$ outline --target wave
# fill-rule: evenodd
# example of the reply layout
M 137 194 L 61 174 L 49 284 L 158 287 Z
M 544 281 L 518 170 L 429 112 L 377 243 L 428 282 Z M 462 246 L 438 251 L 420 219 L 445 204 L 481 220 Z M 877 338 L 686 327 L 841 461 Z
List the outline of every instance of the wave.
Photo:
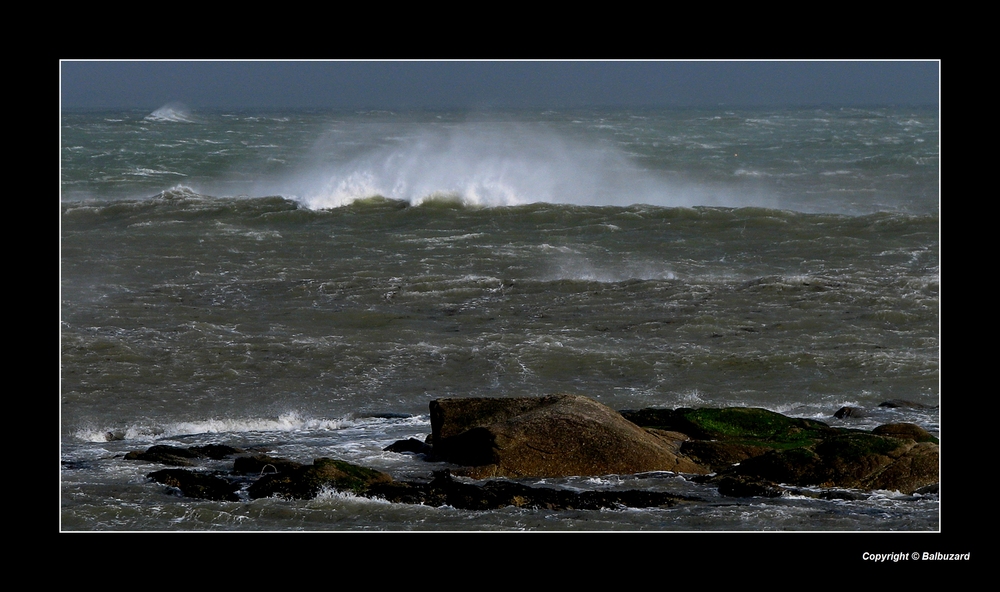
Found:
M 426 202 L 490 207 L 545 203 L 611 206 L 646 204 L 670 207 L 772 205 L 758 196 L 739 195 L 720 187 L 705 187 L 666 179 L 652 171 L 644 169 L 613 145 L 588 143 L 543 127 L 520 124 L 466 124 L 446 129 L 426 127 L 355 156 L 347 152 L 348 146 L 334 142 L 316 147 L 321 164 L 296 172 L 292 178 L 269 190 L 293 199 L 309 209 L 330 209 L 377 197 L 420 205 Z
M 170 103 L 163 106 L 143 118 L 148 121 L 163 122 L 196 123 L 196 121 L 184 105 L 177 103 Z
M 254 432 L 296 432 L 310 430 L 339 430 L 347 428 L 367 426 L 375 423 L 400 422 L 423 426 L 430 420 L 427 416 L 398 416 L 387 414 L 366 417 L 330 419 L 305 417 L 295 412 L 289 412 L 273 418 L 210 419 L 199 421 L 180 422 L 159 426 L 135 425 L 122 428 L 103 429 L 90 427 L 77 430 L 73 435 L 79 440 L 91 442 L 101 442 L 119 440 L 151 441 L 182 436 L 222 433 L 227 434 Z

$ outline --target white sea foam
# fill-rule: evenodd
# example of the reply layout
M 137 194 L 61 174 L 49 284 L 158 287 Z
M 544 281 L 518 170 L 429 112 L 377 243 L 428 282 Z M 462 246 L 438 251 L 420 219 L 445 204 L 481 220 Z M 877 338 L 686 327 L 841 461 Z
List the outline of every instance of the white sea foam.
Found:
M 143 177 L 162 175 L 170 175 L 187 176 L 186 174 L 174 171 L 166 170 L 159 170 L 141 167 L 138 167 L 130 172 L 124 174 Z
M 83 441 L 100 442 L 114 439 L 148 441 L 186 435 L 213 433 L 276 432 L 291 432 L 307 430 L 335 430 L 353 426 L 356 421 L 344 418 L 336 419 L 306 418 L 295 412 L 290 412 L 274 418 L 245 418 L 213 419 L 185 422 L 179 422 L 157 427 L 142 425 L 129 426 L 123 429 L 105 429 L 85 428 L 76 432 L 75 436 Z
M 387 423 L 425 427 L 430 424 L 428 416 L 416 416 L 396 418 L 372 417 L 313 418 L 304 416 L 292 410 L 275 418 L 233 418 L 211 419 L 171 423 L 160 426 L 140 425 L 133 425 L 122 428 L 104 428 L 88 427 L 77 430 L 73 435 L 79 440 L 89 442 L 103 442 L 114 440 L 152 441 L 181 436 L 204 434 L 224 434 L 258 432 L 295 432 L 328 430 L 332 431 L 356 428 L 364 428 Z
M 581 253 L 565 248 L 542 245 L 543 251 L 557 251 L 550 254 L 547 261 L 539 262 L 548 267 L 542 278 L 553 280 L 565 279 L 611 283 L 635 279 L 644 280 L 676 280 L 676 274 L 663 262 L 655 261 L 603 262 L 596 261 Z
M 165 122 L 194 123 L 196 121 L 185 106 L 179 103 L 168 103 L 143 118 L 148 121 Z
M 640 204 L 688 207 L 699 205 L 730 206 L 748 205 L 748 196 L 669 180 L 639 166 L 623 152 L 607 145 L 587 144 L 546 128 L 517 124 L 466 124 L 447 129 L 426 127 L 358 155 L 341 154 L 348 147 L 333 140 L 317 147 L 321 163 L 295 173 L 295 177 L 273 188 L 274 192 L 289 196 L 312 210 L 341 207 L 362 199 L 379 196 L 419 205 L 429 201 L 453 201 L 468 206 L 512 206 L 538 202 L 583 205 L 625 205 Z

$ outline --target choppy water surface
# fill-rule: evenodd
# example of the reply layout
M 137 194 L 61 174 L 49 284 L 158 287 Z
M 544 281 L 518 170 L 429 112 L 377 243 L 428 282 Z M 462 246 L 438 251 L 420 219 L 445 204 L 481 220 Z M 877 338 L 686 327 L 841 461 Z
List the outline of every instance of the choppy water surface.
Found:
M 730 499 L 671 474 L 570 479 L 547 483 L 565 487 L 652 487 L 706 498 L 707 503 L 667 509 L 602 512 L 550 512 L 509 509 L 485 513 L 400 505 L 333 494 L 310 501 L 206 502 L 175 497 L 144 478 L 153 466 L 120 458 L 153 443 L 259 445 L 300 461 L 329 455 L 407 476 L 427 474 L 435 465 L 380 450 L 396 439 L 429 434 L 428 401 L 449 396 L 526 396 L 572 391 L 616 408 L 751 405 L 845 426 L 831 414 L 843 405 L 872 407 L 892 397 L 939 405 L 938 115 L 932 111 L 891 109 L 817 109 L 770 111 L 656 111 L 471 114 L 453 113 L 66 113 L 62 130 L 62 529 L 71 530 L 937 530 L 938 496 L 905 496 L 885 491 L 865 501 Z M 848 425 L 869 428 L 892 421 L 914 421 L 940 437 L 938 410 L 883 410 Z

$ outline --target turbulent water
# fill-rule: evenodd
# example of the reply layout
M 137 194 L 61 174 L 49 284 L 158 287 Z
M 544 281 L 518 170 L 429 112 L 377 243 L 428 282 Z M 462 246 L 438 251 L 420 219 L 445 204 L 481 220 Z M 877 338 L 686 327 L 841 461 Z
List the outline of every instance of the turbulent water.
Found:
M 897 420 L 918 423 L 939 437 L 939 139 L 937 110 L 917 108 L 487 112 L 190 112 L 171 106 L 150 112 L 65 112 L 61 124 L 61 529 L 66 530 L 939 530 L 939 497 L 883 491 L 861 501 L 802 498 L 734 499 L 670 473 L 545 480 L 547 486 L 578 489 L 649 488 L 702 497 L 705 503 L 666 509 L 559 512 L 510 508 L 486 512 L 394 504 L 331 492 L 309 502 L 274 499 L 212 502 L 184 498 L 144 477 L 157 466 L 121 457 L 154 444 L 267 446 L 273 455 L 306 462 L 325 455 L 419 479 L 439 467 L 411 455 L 381 452 L 393 440 L 429 434 L 428 401 L 442 397 L 583 394 L 614 408 L 751 406 L 863 429 Z M 876 409 L 864 419 L 836 420 L 831 415 L 844 404 Z M 896 397 L 932 406 L 921 410 L 877 409 L 878 403 Z

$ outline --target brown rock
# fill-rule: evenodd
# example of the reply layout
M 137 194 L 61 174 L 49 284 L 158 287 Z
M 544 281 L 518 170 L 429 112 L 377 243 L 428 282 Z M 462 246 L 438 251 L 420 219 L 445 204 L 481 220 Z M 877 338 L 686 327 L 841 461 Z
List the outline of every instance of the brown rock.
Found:
M 904 439 L 911 439 L 918 442 L 927 442 L 938 443 L 938 440 L 926 430 L 915 424 L 911 423 L 897 423 L 893 424 L 885 424 L 877 427 L 871 432 L 874 434 Z
M 434 453 L 437 458 L 469 467 L 462 473 L 476 478 L 497 477 L 550 477 L 580 475 L 628 474 L 651 471 L 668 471 L 705 474 L 708 470 L 676 452 L 676 443 L 651 434 L 625 419 L 617 412 L 589 398 L 572 395 L 555 395 L 537 398 L 477 399 L 440 399 L 430 403 Z
M 729 471 L 735 476 L 803 486 L 812 485 L 847 488 L 896 490 L 910 494 L 919 488 L 938 483 L 939 446 L 935 443 L 914 441 L 864 433 L 846 433 L 826 440 L 813 447 L 776 451 L 746 460 Z

